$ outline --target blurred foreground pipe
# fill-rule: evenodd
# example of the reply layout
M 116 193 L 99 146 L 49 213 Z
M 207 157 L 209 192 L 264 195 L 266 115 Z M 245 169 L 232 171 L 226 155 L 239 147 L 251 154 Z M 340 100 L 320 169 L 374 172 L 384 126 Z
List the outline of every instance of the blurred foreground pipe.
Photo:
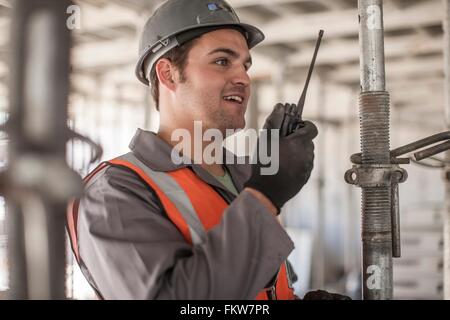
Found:
M 10 139 L 8 168 L 7 172 L 8 188 L 6 192 L 7 207 L 10 278 L 10 299 L 65 299 L 65 217 L 66 203 L 70 196 L 79 191 L 80 180 L 66 165 L 66 143 L 68 139 L 67 122 L 67 101 L 69 86 L 69 70 L 70 32 L 66 23 L 68 18 L 67 9 L 72 3 L 67 0 L 15 0 L 14 5 L 11 39 L 12 51 L 11 62 L 11 95 L 10 118 L 7 128 Z

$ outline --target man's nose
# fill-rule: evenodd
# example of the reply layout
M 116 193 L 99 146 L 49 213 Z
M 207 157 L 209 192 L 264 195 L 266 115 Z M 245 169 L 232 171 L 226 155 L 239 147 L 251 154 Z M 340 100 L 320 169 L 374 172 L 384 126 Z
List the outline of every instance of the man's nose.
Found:
M 241 67 L 236 69 L 233 75 L 232 81 L 234 85 L 238 85 L 245 86 L 245 87 L 249 86 L 251 81 L 247 71 L 245 67 L 243 66 Z

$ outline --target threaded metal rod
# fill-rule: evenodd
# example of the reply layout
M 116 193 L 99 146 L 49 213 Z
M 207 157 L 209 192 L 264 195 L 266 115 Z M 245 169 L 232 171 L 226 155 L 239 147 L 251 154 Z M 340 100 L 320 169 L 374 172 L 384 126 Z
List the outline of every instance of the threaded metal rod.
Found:
M 390 152 L 389 148 L 390 144 L 389 127 L 390 118 L 389 99 L 389 94 L 386 92 L 364 92 L 360 94 L 360 117 L 361 139 L 362 161 L 363 164 L 390 164 Z
M 392 244 L 391 221 L 391 189 L 389 185 L 380 187 L 362 187 L 362 219 L 363 263 L 363 298 L 369 300 L 392 299 L 393 292 L 392 283 Z M 383 164 L 389 164 L 389 96 L 387 92 L 373 92 L 369 93 L 361 93 L 360 97 L 362 165 Z
M 360 118 L 361 133 L 362 167 L 378 164 L 390 164 L 389 121 L 389 95 L 385 90 L 384 47 L 383 20 L 382 0 L 358 0 L 360 23 L 361 73 Z M 389 185 L 377 187 L 362 187 L 362 215 L 363 281 L 363 299 L 376 300 L 392 299 L 393 294 L 392 281 L 392 245 L 391 222 L 391 189 Z

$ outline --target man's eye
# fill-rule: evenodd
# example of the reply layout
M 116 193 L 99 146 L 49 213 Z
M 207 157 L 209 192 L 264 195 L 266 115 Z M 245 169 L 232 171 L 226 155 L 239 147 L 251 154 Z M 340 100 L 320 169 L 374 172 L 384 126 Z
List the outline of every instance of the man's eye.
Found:
M 223 66 L 228 66 L 229 64 L 229 60 L 227 59 L 219 59 L 218 61 L 217 59 L 215 63 L 218 65 Z

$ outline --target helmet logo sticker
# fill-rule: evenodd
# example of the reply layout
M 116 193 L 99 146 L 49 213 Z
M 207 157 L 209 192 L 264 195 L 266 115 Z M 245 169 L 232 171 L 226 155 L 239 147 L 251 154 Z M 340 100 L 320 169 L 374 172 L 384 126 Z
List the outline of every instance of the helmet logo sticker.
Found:
M 208 3 L 207 6 L 209 10 L 214 12 L 215 11 L 224 10 L 229 12 L 233 14 L 235 14 L 231 7 L 225 3 L 221 4 L 222 3 Z
M 218 4 L 214 3 L 210 3 L 207 5 L 209 10 L 212 11 L 216 11 L 221 9 L 221 8 Z

